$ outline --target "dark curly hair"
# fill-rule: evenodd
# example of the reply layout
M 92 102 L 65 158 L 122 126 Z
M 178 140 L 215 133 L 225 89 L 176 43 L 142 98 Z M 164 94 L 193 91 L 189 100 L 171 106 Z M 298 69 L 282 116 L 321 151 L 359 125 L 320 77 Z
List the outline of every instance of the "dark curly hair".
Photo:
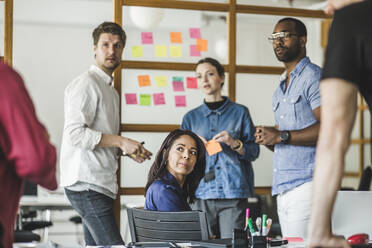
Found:
M 193 171 L 189 174 L 187 176 L 183 187 L 187 196 L 189 203 L 193 203 L 195 199 L 195 193 L 200 181 L 204 176 L 205 169 L 206 165 L 205 156 L 206 152 L 204 144 L 201 140 L 196 134 L 191 131 L 187 130 L 176 129 L 169 133 L 163 142 L 157 154 L 154 162 L 150 169 L 148 176 L 148 180 L 145 189 L 145 196 L 147 191 L 150 186 L 155 180 L 163 177 L 167 172 L 166 164 L 168 160 L 169 152 L 175 140 L 184 135 L 190 136 L 196 142 L 197 154 L 197 159 Z
M 307 36 L 307 30 L 305 24 L 300 20 L 295 18 L 289 17 L 285 17 L 287 18 L 283 18 L 278 21 L 277 24 L 283 22 L 291 22 L 295 24 L 295 30 L 296 34 L 300 37 L 305 36 Z

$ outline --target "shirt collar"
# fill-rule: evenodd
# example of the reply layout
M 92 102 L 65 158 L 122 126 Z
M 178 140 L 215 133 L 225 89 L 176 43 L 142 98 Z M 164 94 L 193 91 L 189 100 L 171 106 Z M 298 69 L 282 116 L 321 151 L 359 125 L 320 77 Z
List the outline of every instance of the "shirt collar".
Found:
M 224 100 L 225 98 L 226 100 L 222 106 L 215 110 L 213 110 L 209 109 L 205 102 L 205 100 L 203 101 L 203 105 L 201 107 L 203 113 L 205 117 L 213 113 L 218 113 L 216 114 L 221 115 L 226 111 L 228 104 L 229 106 L 230 101 L 228 97 L 224 96 L 223 95 Z
M 292 78 L 297 75 L 299 75 L 308 64 L 311 63 L 311 62 L 308 56 L 305 57 L 299 61 L 291 73 L 290 72 L 291 78 Z M 287 78 L 287 71 L 285 71 L 281 74 L 280 79 L 281 83 L 283 81 Z
M 111 85 L 113 80 L 113 78 L 108 75 L 101 69 L 97 66 L 95 65 L 91 65 L 90 69 L 89 70 L 94 73 L 98 75 L 106 84 Z
M 162 177 L 165 180 L 170 182 L 171 183 L 173 184 L 171 185 L 177 186 L 177 187 L 181 192 L 182 190 L 178 182 L 174 176 L 167 170 L 166 174 Z

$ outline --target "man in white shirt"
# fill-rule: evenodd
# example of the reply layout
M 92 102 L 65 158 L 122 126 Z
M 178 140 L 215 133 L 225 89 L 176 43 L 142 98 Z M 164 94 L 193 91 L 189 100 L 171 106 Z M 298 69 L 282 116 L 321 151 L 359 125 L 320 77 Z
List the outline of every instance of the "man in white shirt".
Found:
M 107 245 L 124 245 L 114 217 L 113 206 L 118 190 L 116 173 L 118 165 L 117 160 L 120 153 L 128 154 L 130 158 L 140 163 L 150 158 L 152 154 L 142 146 L 140 142 L 118 135 L 120 126 L 119 103 L 119 95 L 112 85 L 112 73 L 120 63 L 126 40 L 126 35 L 123 29 L 116 23 L 104 22 L 93 31 L 95 62 L 89 69 L 70 83 L 65 90 L 65 120 L 60 162 L 61 172 L 61 186 L 65 187 L 65 192 L 74 209 L 80 214 L 82 218 L 85 243 L 90 246 Z

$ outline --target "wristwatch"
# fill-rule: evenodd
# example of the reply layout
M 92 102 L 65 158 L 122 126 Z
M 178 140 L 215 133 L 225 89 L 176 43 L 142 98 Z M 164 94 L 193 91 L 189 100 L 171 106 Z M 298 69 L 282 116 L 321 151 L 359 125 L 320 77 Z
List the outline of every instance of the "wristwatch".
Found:
M 281 143 L 286 144 L 289 142 L 290 138 L 290 132 L 288 131 L 281 131 L 280 136 Z

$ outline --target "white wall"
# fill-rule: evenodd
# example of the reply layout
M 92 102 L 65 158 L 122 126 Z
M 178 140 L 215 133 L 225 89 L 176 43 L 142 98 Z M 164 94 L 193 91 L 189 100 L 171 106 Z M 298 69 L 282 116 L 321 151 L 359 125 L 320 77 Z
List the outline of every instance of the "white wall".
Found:
M 50 132 L 52 142 L 60 149 L 63 125 L 63 90 L 69 82 L 88 68 L 93 61 L 91 32 L 95 26 L 104 21 L 113 19 L 112 1 L 102 0 L 14 0 L 14 67 L 22 74 L 36 107 L 38 115 Z M 257 65 L 268 65 L 281 66 L 276 60 L 271 47 L 266 38 L 280 17 L 249 15 L 238 15 L 238 53 L 237 60 L 238 64 Z M 278 75 L 264 75 L 242 74 L 237 76 L 237 102 L 244 104 L 249 108 L 255 124 L 264 124 L 269 125 L 274 123 L 271 108 L 271 96 L 277 85 Z M 200 26 L 209 39 L 209 56 L 216 56 L 213 49 L 215 40 L 226 36 L 226 28 L 221 28 L 222 22 L 213 20 L 208 26 L 201 16 L 200 12 L 185 11 L 166 11 L 165 17 L 156 31 L 166 33 L 173 29 L 183 29 L 194 26 Z M 313 61 L 321 66 L 323 52 L 320 48 L 320 25 L 318 20 L 307 18 L 303 18 L 309 30 L 308 41 L 308 54 Z M 262 147 L 261 155 L 254 163 L 256 178 L 256 186 L 271 185 L 271 153 Z M 147 170 L 151 162 L 139 167 L 124 160 L 123 178 L 125 186 L 143 186 L 146 181 Z M 124 26 L 129 37 L 127 47 L 123 56 L 130 59 L 130 47 L 139 36 L 140 30 L 135 29 L 128 18 L 128 9 L 124 8 Z M 146 139 L 146 145 L 155 152 L 164 134 L 151 134 Z M 183 58 L 180 62 L 195 62 L 199 58 Z M 350 164 L 355 164 L 355 158 L 356 150 L 350 156 Z M 145 134 L 128 134 L 142 140 Z M 221 13 L 206 13 L 211 16 L 217 16 Z M 175 58 L 168 61 L 180 61 Z M 226 64 L 226 59 L 221 61 Z

